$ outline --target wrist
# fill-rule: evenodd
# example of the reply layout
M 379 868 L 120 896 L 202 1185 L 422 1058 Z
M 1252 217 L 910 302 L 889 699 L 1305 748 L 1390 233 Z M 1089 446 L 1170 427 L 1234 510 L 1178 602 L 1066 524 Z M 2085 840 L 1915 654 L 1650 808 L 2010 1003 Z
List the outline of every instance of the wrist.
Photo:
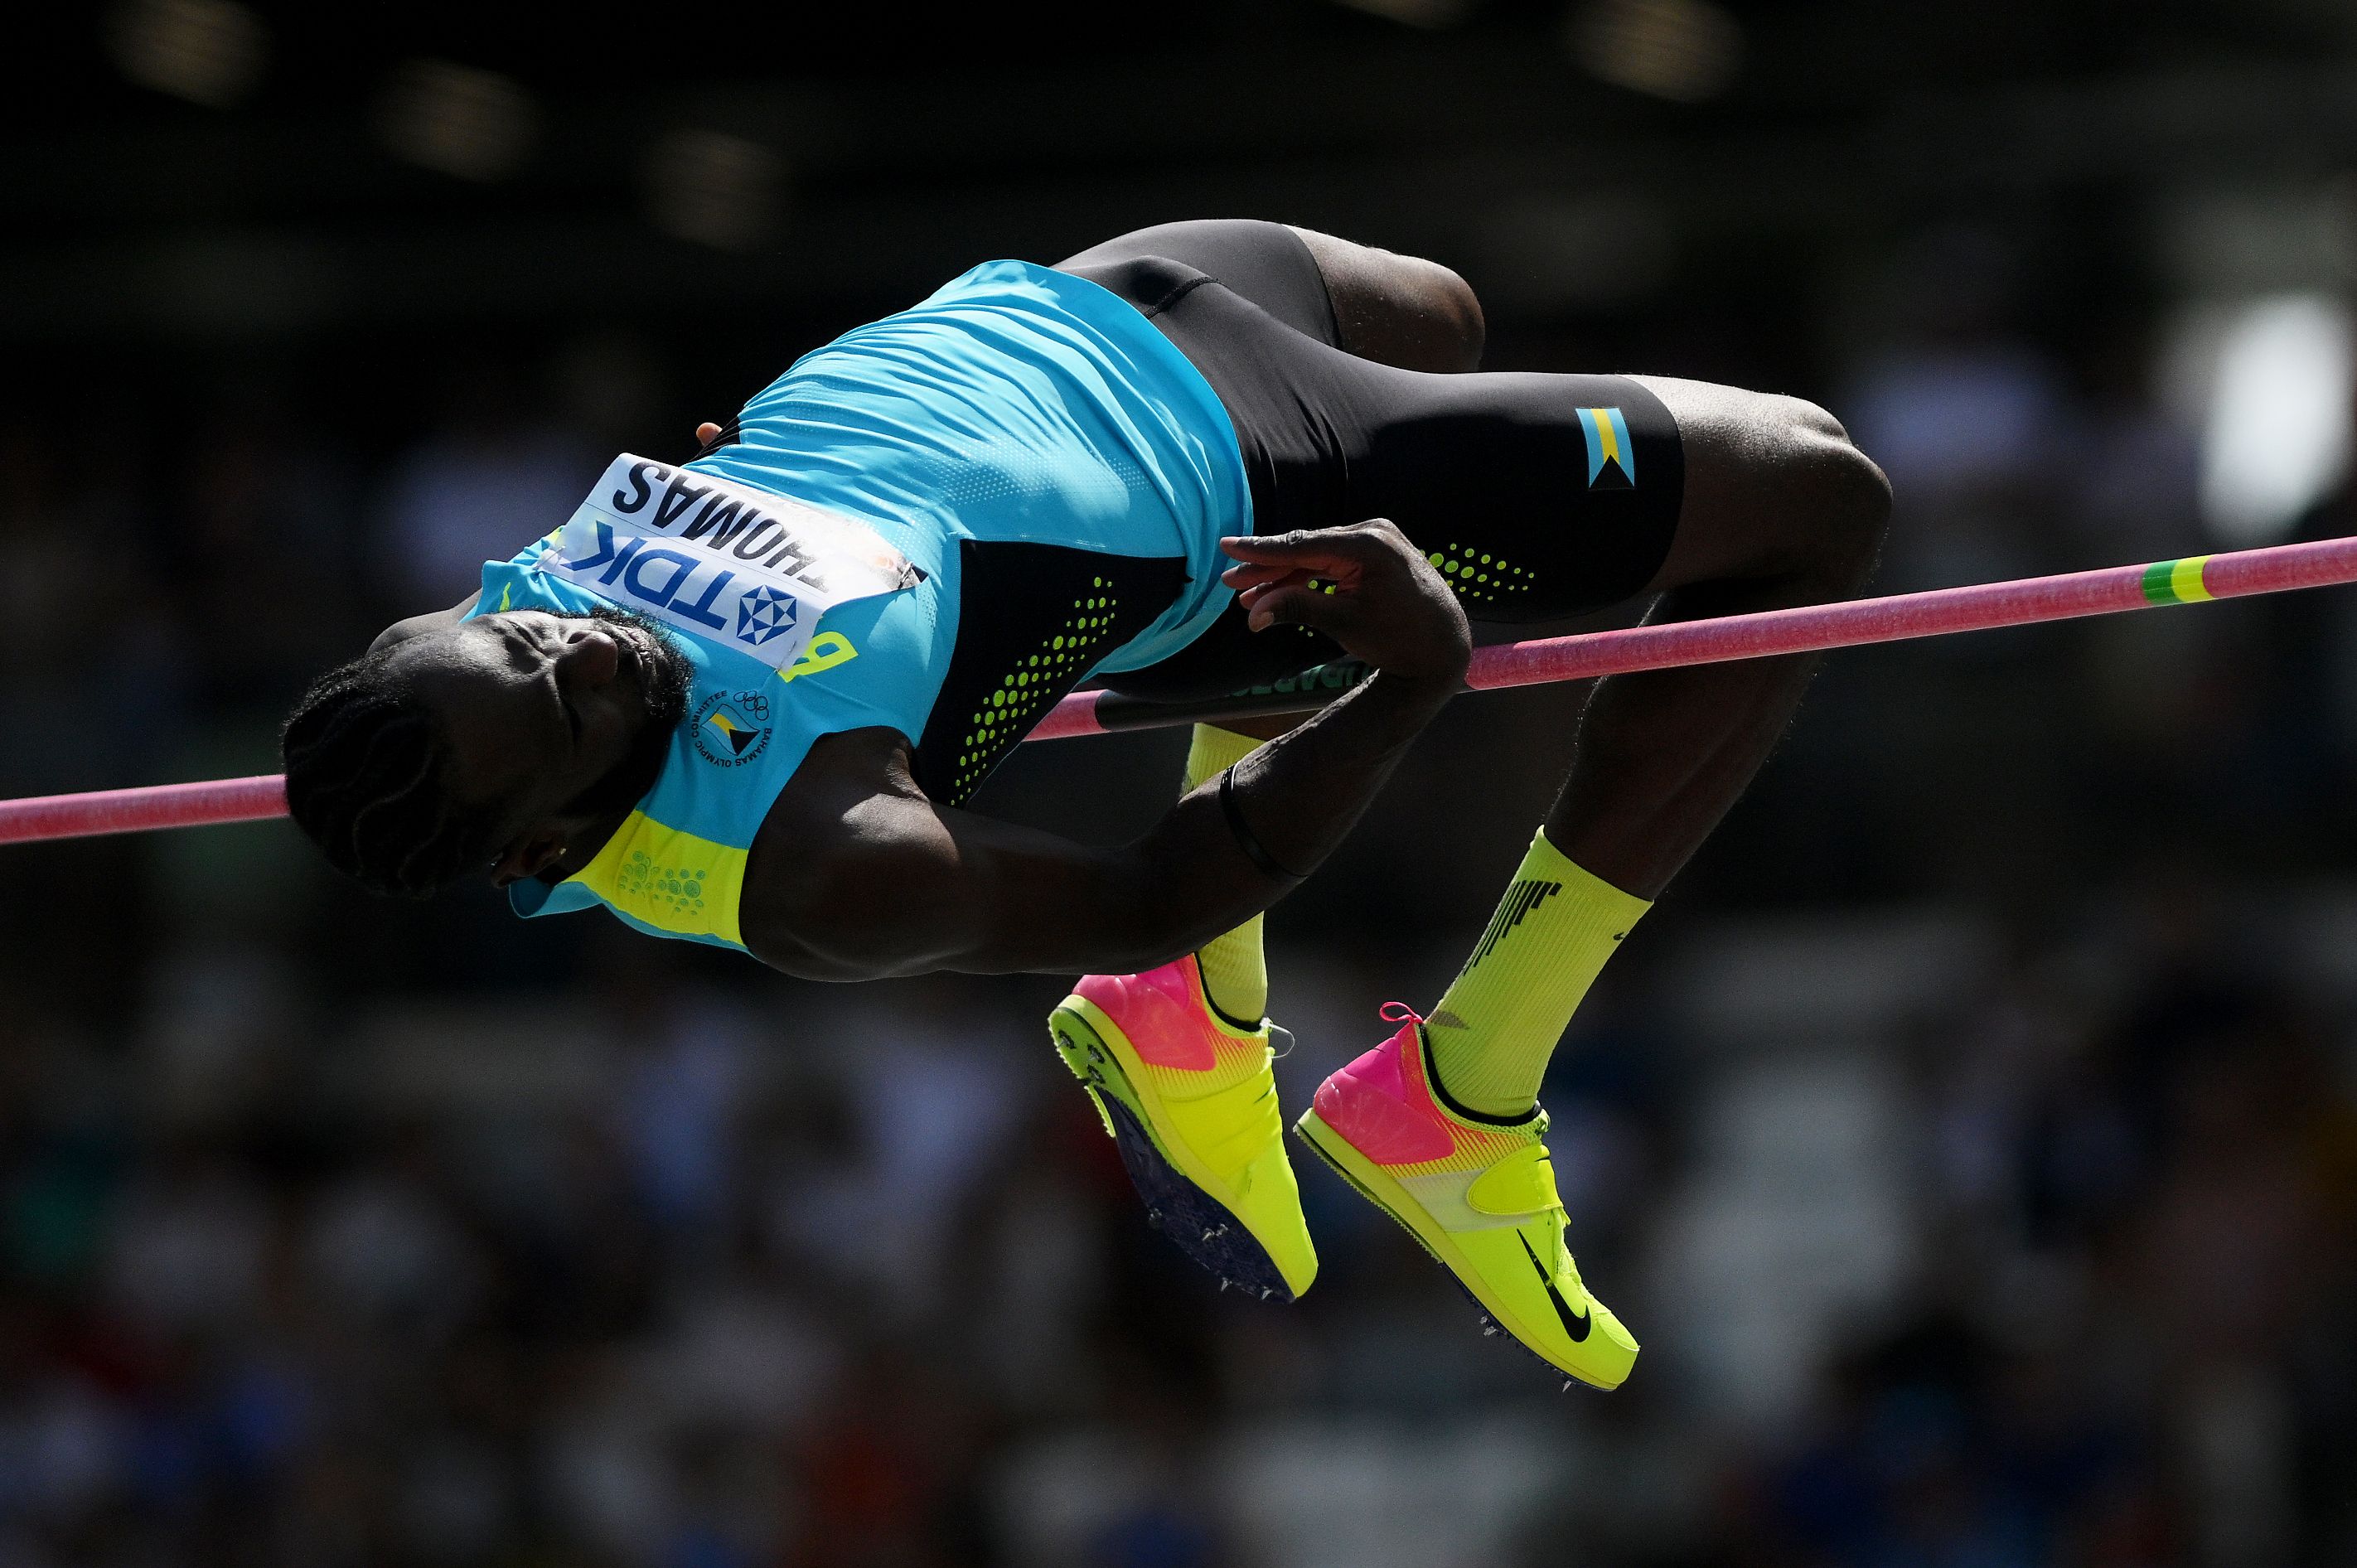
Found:
M 1461 664 L 1447 671 L 1404 671 L 1391 668 L 1376 669 L 1361 685 L 1361 690 L 1381 693 L 1387 702 L 1425 711 L 1429 717 L 1462 691 L 1465 667 Z

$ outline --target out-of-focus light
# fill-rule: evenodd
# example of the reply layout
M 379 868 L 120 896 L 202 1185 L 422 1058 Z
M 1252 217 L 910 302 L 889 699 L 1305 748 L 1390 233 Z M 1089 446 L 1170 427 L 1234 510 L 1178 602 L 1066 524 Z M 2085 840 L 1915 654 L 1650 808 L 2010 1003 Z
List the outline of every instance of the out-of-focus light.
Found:
M 1593 0 L 1572 10 L 1566 21 L 1566 40 L 1575 59 L 1592 75 L 1620 86 L 1677 102 L 1693 103 L 1716 96 L 1732 82 L 1740 66 L 1743 39 L 1735 16 L 1709 0 Z
M 1476 7 L 1480 0 L 1335 0 L 1338 5 L 1415 27 L 1437 28 L 1452 27 L 1465 20 Z
M 381 101 L 377 124 L 383 145 L 404 160 L 463 179 L 488 183 L 513 174 L 529 157 L 538 139 L 541 120 L 530 94 L 512 80 L 492 71 L 443 60 L 414 60 L 399 68 L 388 82 Z
M 649 216 L 660 229 L 678 238 L 727 251 L 743 249 L 759 242 L 777 222 L 784 162 L 773 149 L 741 137 L 710 130 L 681 129 L 665 134 L 650 148 L 642 170 Z
M 342 274 L 330 250 L 315 239 L 292 231 L 206 230 L 142 248 L 124 292 L 142 324 L 218 338 L 297 333 L 333 315 L 344 296 Z
M 2329 295 L 2302 293 L 2273 295 L 2208 314 L 2187 330 L 2199 346 L 2179 355 L 2179 372 L 2204 385 L 2200 499 L 2204 521 L 2222 543 L 2245 547 L 2278 539 L 2346 477 L 2350 468 L 2352 375 L 2357 375 L 2357 328 L 2345 303 Z
M 254 13 L 231 0 L 129 0 L 113 12 L 105 36 L 110 54 L 124 76 L 137 84 L 209 107 L 227 108 L 242 100 L 260 81 L 267 56 L 269 35 Z
M 1539 194 L 1502 204 L 1479 225 L 1476 242 L 1483 263 L 1481 295 L 1508 309 L 1539 313 L 1612 308 L 1649 295 L 1663 285 L 1675 263 L 1678 241 L 1657 203 L 1626 193 Z

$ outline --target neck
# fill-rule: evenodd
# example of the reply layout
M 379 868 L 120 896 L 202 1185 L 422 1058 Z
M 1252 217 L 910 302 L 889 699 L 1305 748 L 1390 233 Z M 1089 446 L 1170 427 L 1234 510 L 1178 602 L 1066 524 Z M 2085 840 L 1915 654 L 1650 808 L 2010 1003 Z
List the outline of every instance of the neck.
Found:
M 595 860 L 636 809 L 632 806 L 609 813 L 577 834 L 569 837 L 566 853 L 538 874 L 538 880 L 553 885 L 568 880 Z
M 538 875 L 542 880 L 554 883 L 570 878 L 597 857 L 655 785 L 662 772 L 668 751 L 669 726 L 651 724 L 630 757 L 610 771 L 576 803 L 587 818 L 587 826 L 566 834 L 566 853 Z

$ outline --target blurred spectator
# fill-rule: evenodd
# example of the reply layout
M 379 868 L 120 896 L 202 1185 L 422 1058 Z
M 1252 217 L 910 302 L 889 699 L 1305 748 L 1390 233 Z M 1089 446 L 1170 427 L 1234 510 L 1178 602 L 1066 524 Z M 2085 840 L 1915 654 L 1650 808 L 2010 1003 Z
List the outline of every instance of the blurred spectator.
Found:
M 1892 481 L 1898 510 L 1881 578 L 1886 591 L 2025 575 L 2062 567 L 2050 521 L 2059 513 L 2072 414 L 2055 356 L 2015 326 L 2023 263 L 2008 238 L 1985 230 L 1945 224 L 1921 235 L 1902 255 L 1889 285 L 1889 342 L 1871 354 L 1840 403 L 1851 435 L 1881 464 Z
M 356 601 L 352 519 L 358 495 L 350 475 L 317 446 L 316 433 L 278 398 L 242 394 L 226 398 L 188 431 L 188 456 L 163 521 L 162 554 L 170 564 L 174 606 L 196 664 L 191 675 L 205 712 L 216 715 L 273 714 L 317 671 L 345 655 L 367 617 Z
M 28 424 L 0 424 L 0 540 L 6 543 L 5 567 L 0 570 L 0 611 L 10 629 L 9 655 L 0 661 L 0 779 L 11 793 L 42 793 L 100 776 L 126 779 L 145 775 L 171 742 L 184 690 L 176 639 L 157 582 L 157 557 L 129 472 L 74 463 L 65 441 Z
M 512 366 L 486 353 L 468 353 L 447 366 L 435 429 L 397 464 L 385 494 L 381 531 L 367 552 L 382 607 L 396 618 L 457 603 L 474 588 L 485 560 L 506 560 L 533 540 L 560 526 L 578 505 L 603 458 L 583 435 L 545 413 Z

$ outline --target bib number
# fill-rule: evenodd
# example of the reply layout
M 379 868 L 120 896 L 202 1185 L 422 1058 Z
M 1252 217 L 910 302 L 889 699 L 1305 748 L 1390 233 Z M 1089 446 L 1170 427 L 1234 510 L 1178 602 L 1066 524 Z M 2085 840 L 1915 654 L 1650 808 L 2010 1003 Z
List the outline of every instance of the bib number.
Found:
M 791 499 L 626 454 L 617 458 L 535 563 L 535 568 L 712 643 L 725 645 L 780 671 L 791 669 L 810 647 L 820 616 L 835 605 L 909 588 L 924 575 L 865 523 Z

